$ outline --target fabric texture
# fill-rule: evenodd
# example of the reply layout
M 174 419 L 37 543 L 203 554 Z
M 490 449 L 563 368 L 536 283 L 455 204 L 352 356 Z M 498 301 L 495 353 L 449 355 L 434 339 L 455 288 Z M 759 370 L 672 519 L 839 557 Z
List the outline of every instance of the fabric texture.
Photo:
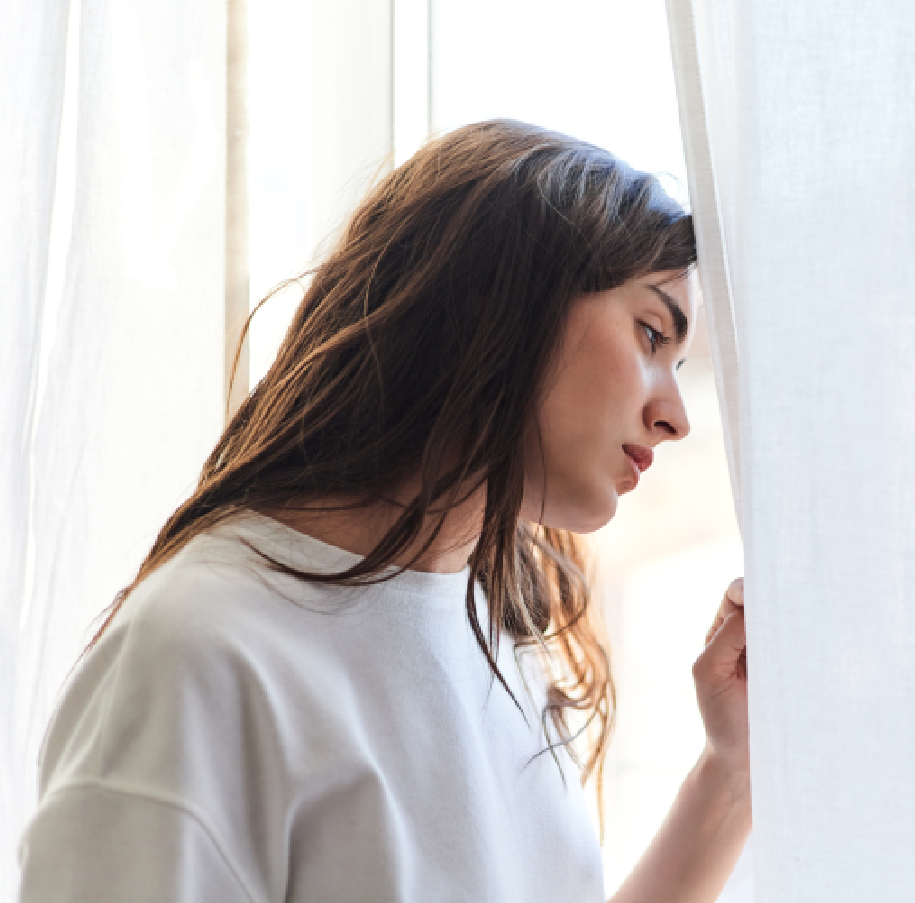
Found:
M 41 351 L 56 167 L 65 71 L 68 3 L 55 0 L 12 0 L 4 5 L 0 42 L 0 159 L 0 344 L 0 463 L 0 715 L 0 899 L 14 898 L 16 877 L 13 853 L 29 791 L 23 791 L 24 775 L 29 774 L 28 789 L 34 786 L 33 770 L 27 772 L 30 751 L 25 740 L 31 709 L 31 693 L 19 689 L 31 675 L 20 666 L 30 638 L 22 635 L 21 606 L 29 585 L 29 544 L 31 493 L 31 444 L 35 423 L 36 388 Z
M 0 36 L 0 117 L 5 137 L 0 147 L 0 301 L 3 306 L 0 357 L 3 385 L 0 420 L 0 900 L 16 899 L 16 842 L 35 803 L 37 752 L 60 686 L 91 634 L 91 622 L 131 578 L 160 525 L 188 490 L 223 425 L 225 115 L 225 5 L 217 0 L 96 0 L 16 0 L 5 5 Z
M 733 291 L 735 175 L 740 166 L 732 144 L 735 89 L 733 83 L 734 47 L 731 38 L 732 3 L 683 0 L 667 0 L 668 23 L 691 205 L 697 243 L 699 276 L 736 516 L 741 522 L 742 492 L 740 374 Z M 754 903 L 753 850 L 751 838 L 717 903 Z
M 915 481 L 912 356 L 915 345 L 915 298 L 909 265 L 915 242 L 915 56 L 915 16 L 906 0 L 809 4 L 780 0 L 671 0 L 669 6 L 684 127 L 707 306 L 733 314 L 740 369 L 719 354 L 725 416 L 739 384 L 739 498 L 745 554 L 756 900 L 760 903 L 899 903 L 915 899 L 915 785 L 910 774 L 915 747 Z M 712 323 L 718 343 L 729 326 L 727 316 Z M 708 277 L 722 271 L 715 249 L 720 247 L 729 280 Z
M 325 572 L 349 567 L 358 557 L 315 541 L 268 518 L 251 515 L 200 537 L 140 585 L 73 677 L 51 725 L 42 758 L 40 804 L 22 843 L 23 903 L 56 903 L 72 899 L 164 901 L 491 901 L 495 903 L 604 899 L 600 851 L 575 768 L 562 748 L 549 752 L 540 718 L 543 695 L 539 661 L 504 639 L 498 661 L 523 711 L 494 679 L 470 629 L 464 605 L 468 574 L 404 573 L 386 582 L 356 589 L 305 584 L 270 570 L 250 546 L 299 568 Z

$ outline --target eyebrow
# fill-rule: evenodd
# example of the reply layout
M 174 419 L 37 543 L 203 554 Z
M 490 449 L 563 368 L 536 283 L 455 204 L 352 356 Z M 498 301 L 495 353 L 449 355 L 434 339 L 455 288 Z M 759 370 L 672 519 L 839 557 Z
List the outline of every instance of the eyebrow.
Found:
M 672 318 L 676 332 L 678 344 L 684 341 L 688 333 L 689 322 L 686 316 L 671 296 L 655 285 L 648 285 L 648 287 L 658 295 L 668 309 Z

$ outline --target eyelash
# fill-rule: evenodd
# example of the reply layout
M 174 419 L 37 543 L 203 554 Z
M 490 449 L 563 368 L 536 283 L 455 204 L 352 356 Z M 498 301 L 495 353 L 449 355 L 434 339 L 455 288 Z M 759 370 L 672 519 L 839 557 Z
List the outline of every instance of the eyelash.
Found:
M 645 331 L 651 346 L 651 352 L 655 353 L 660 346 L 666 345 L 670 342 L 670 338 L 666 336 L 643 321 L 639 321 L 640 325 Z

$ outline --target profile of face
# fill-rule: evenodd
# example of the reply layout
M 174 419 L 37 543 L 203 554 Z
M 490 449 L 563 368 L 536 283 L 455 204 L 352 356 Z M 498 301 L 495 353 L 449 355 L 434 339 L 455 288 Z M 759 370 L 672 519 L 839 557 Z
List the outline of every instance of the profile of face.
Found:
M 675 372 L 686 355 L 693 336 L 696 304 L 693 277 L 678 271 L 660 271 L 628 281 L 615 289 L 583 295 L 573 301 L 566 329 L 538 405 L 536 421 L 525 436 L 524 492 L 521 516 L 530 521 L 585 534 L 601 528 L 615 515 L 620 495 L 636 487 L 640 475 L 651 463 L 654 446 L 685 437 L 690 429 Z

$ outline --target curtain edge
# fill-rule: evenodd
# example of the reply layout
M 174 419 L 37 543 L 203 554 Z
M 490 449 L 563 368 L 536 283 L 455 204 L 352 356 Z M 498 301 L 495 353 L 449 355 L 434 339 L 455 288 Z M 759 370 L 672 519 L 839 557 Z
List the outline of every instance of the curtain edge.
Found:
M 667 0 L 667 16 L 681 130 L 699 259 L 699 276 L 705 307 L 716 386 L 722 418 L 731 485 L 738 525 L 742 525 L 740 481 L 741 475 L 739 388 L 739 363 L 730 278 L 704 98 L 692 0 Z

